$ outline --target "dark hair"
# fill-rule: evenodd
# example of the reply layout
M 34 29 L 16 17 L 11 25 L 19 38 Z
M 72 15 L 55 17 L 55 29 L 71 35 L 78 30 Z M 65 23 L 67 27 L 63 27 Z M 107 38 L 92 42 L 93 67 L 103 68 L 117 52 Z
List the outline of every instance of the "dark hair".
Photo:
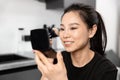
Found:
M 65 10 L 62 16 L 63 17 L 65 13 L 72 11 L 78 12 L 81 18 L 87 25 L 89 29 L 93 27 L 94 23 L 95 24 L 97 25 L 97 29 L 96 33 L 93 38 L 90 39 L 90 46 L 91 50 L 95 51 L 102 55 L 104 55 L 105 50 L 107 42 L 107 36 L 105 26 L 100 14 L 93 8 L 91 6 L 79 3 L 75 4 L 73 4 L 67 8 Z

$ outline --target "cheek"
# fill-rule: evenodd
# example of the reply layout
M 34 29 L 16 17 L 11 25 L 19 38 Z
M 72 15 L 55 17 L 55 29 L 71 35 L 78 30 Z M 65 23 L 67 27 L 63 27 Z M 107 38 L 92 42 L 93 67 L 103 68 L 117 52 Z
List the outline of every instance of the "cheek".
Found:
M 75 46 L 79 48 L 81 48 L 88 44 L 89 36 L 88 32 L 82 31 L 84 32 L 74 33 L 74 37 L 73 38 L 75 41 L 74 47 Z
M 87 31 L 77 31 L 79 32 L 75 32 L 72 34 L 75 40 L 84 40 L 89 38 L 89 35 Z
M 62 39 L 62 33 L 60 31 L 59 34 L 60 39 Z
M 81 49 L 88 45 L 89 37 L 89 35 L 85 33 L 81 33 L 83 34 L 76 35 L 76 37 L 74 37 L 75 42 L 74 46 L 76 46 L 73 48 L 80 49 Z

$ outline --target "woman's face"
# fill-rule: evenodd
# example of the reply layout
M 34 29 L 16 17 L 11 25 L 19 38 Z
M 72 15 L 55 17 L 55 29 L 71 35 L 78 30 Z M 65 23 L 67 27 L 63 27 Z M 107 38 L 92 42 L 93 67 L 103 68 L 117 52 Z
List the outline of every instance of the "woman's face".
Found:
M 85 47 L 89 47 L 89 37 L 90 39 L 89 30 L 87 27 L 87 26 L 82 20 L 77 12 L 70 11 L 72 12 L 69 12 L 65 14 L 64 15 L 62 18 L 60 29 L 60 33 L 59 35 L 64 47 L 65 47 L 66 51 L 71 52 L 72 52 L 84 49 Z

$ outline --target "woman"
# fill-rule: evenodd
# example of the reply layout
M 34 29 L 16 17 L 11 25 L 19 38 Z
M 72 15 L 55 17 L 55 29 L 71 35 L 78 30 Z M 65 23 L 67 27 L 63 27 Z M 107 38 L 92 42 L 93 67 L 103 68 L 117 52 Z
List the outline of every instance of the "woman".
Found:
M 107 40 L 106 32 L 105 28 L 104 23 L 99 13 L 89 6 L 88 5 L 80 4 L 74 4 L 70 6 L 64 11 L 63 17 L 62 15 L 61 21 L 59 35 L 62 42 L 64 46 L 66 51 L 62 52 L 62 55 L 59 51 L 57 55 L 57 60 L 58 60 L 57 64 L 53 64 L 51 59 L 47 58 L 40 52 L 36 50 L 34 50 L 36 57 L 35 57 L 38 68 L 41 71 L 42 75 L 41 80 L 116 80 L 117 70 L 115 66 L 108 60 L 104 57 Z

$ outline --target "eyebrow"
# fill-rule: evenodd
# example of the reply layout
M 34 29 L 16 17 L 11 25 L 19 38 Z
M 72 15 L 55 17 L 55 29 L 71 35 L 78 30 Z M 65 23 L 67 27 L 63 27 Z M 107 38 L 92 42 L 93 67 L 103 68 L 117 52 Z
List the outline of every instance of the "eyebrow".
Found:
M 78 23 L 70 23 L 69 25 L 71 26 L 76 25 L 81 25 Z
M 78 23 L 70 23 L 69 26 L 77 25 L 81 25 Z M 60 24 L 60 26 L 64 26 L 64 24 Z

